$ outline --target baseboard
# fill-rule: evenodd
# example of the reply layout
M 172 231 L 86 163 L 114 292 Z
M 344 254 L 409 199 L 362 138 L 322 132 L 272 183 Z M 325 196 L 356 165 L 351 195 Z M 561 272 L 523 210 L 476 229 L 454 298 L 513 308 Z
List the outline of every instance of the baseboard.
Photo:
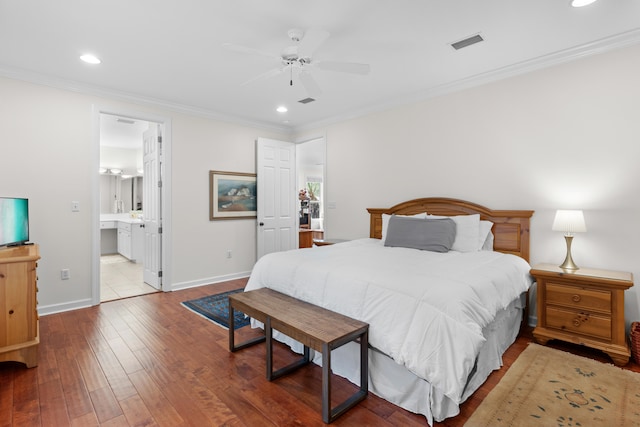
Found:
M 246 272 L 241 272 L 228 275 L 218 276 L 204 279 L 200 279 L 193 281 L 182 282 L 178 283 L 174 283 L 171 287 L 171 291 L 176 291 L 186 289 L 228 281 L 233 280 L 249 277 L 251 273 L 250 271 Z
M 89 307 L 93 306 L 91 298 L 87 299 L 79 300 L 59 304 L 47 305 L 45 306 L 39 305 L 37 309 L 39 315 L 43 316 L 63 312 Z

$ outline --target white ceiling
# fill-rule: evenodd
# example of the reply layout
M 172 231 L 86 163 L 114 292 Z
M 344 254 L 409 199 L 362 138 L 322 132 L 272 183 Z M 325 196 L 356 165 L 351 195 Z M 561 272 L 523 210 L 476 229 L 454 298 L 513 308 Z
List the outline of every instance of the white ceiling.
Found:
M 148 102 L 187 112 L 269 128 L 291 131 L 375 111 L 613 48 L 640 42 L 640 0 L 602 0 L 581 9 L 570 8 L 569 0 L 269 0 L 121 0 L 99 1 L 77 0 L 0 0 L 0 75 L 138 102 Z M 307 96 L 295 73 L 289 87 L 289 72 L 242 86 L 244 82 L 279 65 L 278 59 L 229 51 L 221 45 L 231 43 L 278 55 L 292 43 L 286 35 L 290 28 L 327 30 L 332 36 L 313 53 L 312 61 L 333 60 L 371 64 L 370 75 L 360 76 L 315 69 L 311 72 L 323 92 L 315 102 L 305 105 L 296 102 Z M 486 41 L 456 52 L 449 44 L 479 33 Z M 79 61 L 79 55 L 89 52 L 101 57 L 102 65 L 89 65 Z M 274 111 L 281 104 L 290 109 L 285 115 Z

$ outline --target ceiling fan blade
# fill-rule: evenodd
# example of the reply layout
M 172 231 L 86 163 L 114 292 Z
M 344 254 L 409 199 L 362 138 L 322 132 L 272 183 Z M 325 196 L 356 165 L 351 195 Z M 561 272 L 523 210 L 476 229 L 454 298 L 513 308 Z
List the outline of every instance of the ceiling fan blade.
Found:
M 260 50 L 244 46 L 229 43 L 225 43 L 221 46 L 226 50 L 239 53 L 255 55 L 263 56 L 275 59 L 281 60 L 280 56 L 272 53 L 261 51 Z
M 330 33 L 326 31 L 317 29 L 310 29 L 305 32 L 303 37 L 298 46 L 298 56 L 302 58 L 306 58 L 311 57 L 317 48 L 323 44 L 330 35 Z
M 321 61 L 314 64 L 319 68 L 325 70 L 363 75 L 369 74 L 370 70 L 370 64 L 354 63 L 331 61 Z
M 281 73 L 286 69 L 284 68 L 275 68 L 250 79 L 240 84 L 240 86 L 244 86 L 259 80 L 264 80 L 277 75 Z
M 308 96 L 313 98 L 317 97 L 322 94 L 322 91 L 318 85 L 315 80 L 308 72 L 302 71 L 299 75 L 300 80 L 306 91 Z

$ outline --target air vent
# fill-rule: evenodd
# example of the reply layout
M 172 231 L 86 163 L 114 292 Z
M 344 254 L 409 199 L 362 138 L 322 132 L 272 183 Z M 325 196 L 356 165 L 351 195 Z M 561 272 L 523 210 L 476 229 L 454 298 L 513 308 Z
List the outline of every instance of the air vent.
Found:
M 116 121 L 120 123 L 129 124 L 133 124 L 136 122 L 133 120 L 121 118 L 117 118 Z
M 472 36 L 462 40 L 452 43 L 451 44 L 452 47 L 457 50 L 461 49 L 480 42 L 484 41 L 484 39 L 478 34 L 473 36 Z
M 305 104 L 310 103 L 315 101 L 315 99 L 310 97 L 297 101 L 300 103 Z

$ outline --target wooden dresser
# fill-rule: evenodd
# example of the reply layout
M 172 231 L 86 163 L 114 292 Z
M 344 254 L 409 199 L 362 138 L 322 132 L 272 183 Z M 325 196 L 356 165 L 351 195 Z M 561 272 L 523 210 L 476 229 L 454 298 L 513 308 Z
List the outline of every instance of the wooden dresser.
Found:
M 37 306 L 37 276 L 36 272 L 37 262 L 40 258 L 38 245 L 27 245 L 0 249 L 0 361 L 15 361 L 24 363 L 28 368 L 37 366 L 39 337 Z
M 616 365 L 626 365 L 631 354 L 625 338 L 624 291 L 633 286 L 632 273 L 584 268 L 574 271 L 564 270 L 554 265 L 542 264 L 534 266 L 531 273 L 537 282 L 537 326 L 532 333 L 539 344 L 545 344 L 551 339 L 558 339 L 599 349 L 608 354 Z

